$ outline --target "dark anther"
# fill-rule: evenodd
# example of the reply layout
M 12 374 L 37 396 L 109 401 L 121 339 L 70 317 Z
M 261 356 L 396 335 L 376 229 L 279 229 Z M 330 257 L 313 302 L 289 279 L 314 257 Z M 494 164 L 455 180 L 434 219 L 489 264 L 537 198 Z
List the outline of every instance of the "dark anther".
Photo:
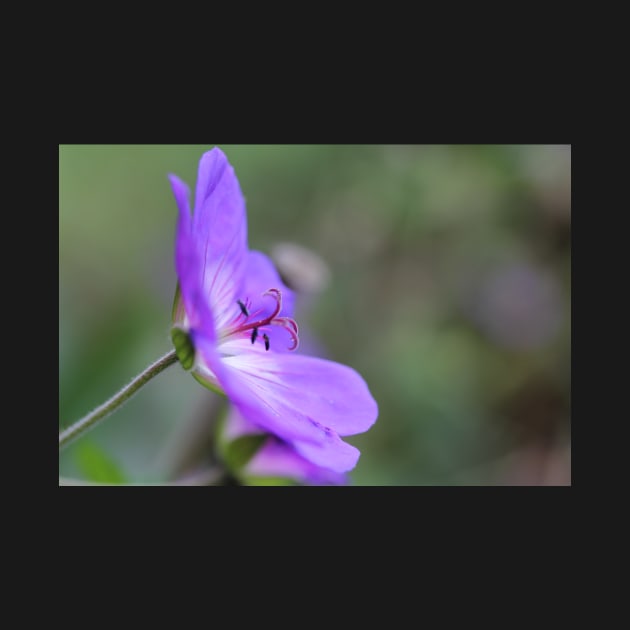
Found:
M 242 314 L 246 317 L 250 316 L 248 310 L 245 305 L 241 300 L 237 300 L 237 302 L 241 310 Z
M 258 334 L 258 328 L 254 328 L 252 331 L 251 338 L 251 343 L 254 344 L 257 338 Z
M 266 351 L 268 351 L 270 347 L 270 342 L 269 338 L 267 334 L 263 334 L 264 344 L 265 342 L 265 347 Z

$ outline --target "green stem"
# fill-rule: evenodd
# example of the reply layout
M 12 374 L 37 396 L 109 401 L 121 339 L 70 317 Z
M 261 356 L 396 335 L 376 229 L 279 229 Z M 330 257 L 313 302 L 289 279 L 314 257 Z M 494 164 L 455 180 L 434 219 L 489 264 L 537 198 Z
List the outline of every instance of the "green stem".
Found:
M 63 431 L 59 435 L 59 447 L 60 451 L 72 441 L 88 430 L 92 428 L 100 421 L 128 400 L 144 385 L 155 376 L 171 365 L 178 361 L 176 352 L 172 350 L 148 367 L 120 391 L 107 401 L 95 409 L 90 413 Z

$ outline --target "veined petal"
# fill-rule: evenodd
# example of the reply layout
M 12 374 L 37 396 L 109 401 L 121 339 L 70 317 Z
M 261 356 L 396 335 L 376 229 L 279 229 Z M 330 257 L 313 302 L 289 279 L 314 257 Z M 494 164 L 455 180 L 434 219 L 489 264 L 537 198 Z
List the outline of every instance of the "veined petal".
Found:
M 192 232 L 192 218 L 189 210 L 187 185 L 175 175 L 168 175 L 179 211 L 176 232 L 175 257 L 175 265 L 182 299 L 184 304 L 189 327 L 198 329 L 210 339 L 215 340 L 214 318 L 202 291 L 201 279 L 203 275 L 203 268 L 196 241 Z
M 247 262 L 247 228 L 245 202 L 238 180 L 224 153 L 217 147 L 203 155 L 200 161 L 196 188 L 195 211 L 193 217 L 193 232 L 198 245 L 204 271 L 202 280 L 203 291 L 212 306 L 217 325 L 221 326 L 223 321 L 232 314 L 227 312 L 234 307 L 238 292 L 245 273 Z
M 207 198 L 212 194 L 223 175 L 224 170 L 228 165 L 228 161 L 225 155 L 219 148 L 215 148 L 203 154 L 199 162 L 195 193 L 195 205 L 194 212 L 196 215 L 200 213 Z
M 360 453 L 358 449 L 340 439 L 338 435 L 334 433 L 329 433 L 324 443 L 318 444 L 310 442 L 301 442 L 297 441 L 292 443 L 296 451 L 307 460 L 319 466 L 324 466 L 339 473 L 350 471 L 355 467 L 360 456 Z
M 354 369 L 333 361 L 291 353 L 287 354 L 268 353 L 258 347 L 222 359 L 223 363 L 239 372 L 239 376 L 254 383 L 254 387 L 267 394 L 269 400 L 277 402 L 309 418 L 309 423 L 328 428 L 343 436 L 365 432 L 374 424 L 378 414 L 378 408 L 364 380 Z
M 210 368 L 226 394 L 244 416 L 264 429 L 295 445 L 300 453 L 318 465 L 328 467 L 338 472 L 350 470 L 356 463 L 359 451 L 339 439 L 339 435 L 350 435 L 366 431 L 375 421 L 378 413 L 377 405 L 360 375 L 349 367 L 326 360 L 289 353 L 266 352 L 259 346 L 248 346 L 248 340 L 235 340 L 221 345 L 221 358 L 211 348 L 206 355 Z
M 284 477 L 299 482 L 304 482 L 314 484 L 332 484 L 339 485 L 346 484 L 348 480 L 346 475 L 321 466 L 317 466 L 303 456 L 289 443 L 280 441 L 276 436 L 267 433 L 267 437 L 263 444 L 246 465 L 243 472 L 254 477 Z M 259 426 L 245 418 L 235 407 L 231 406 L 226 416 L 222 431 L 222 439 L 230 441 L 249 435 L 259 435 L 264 432 Z

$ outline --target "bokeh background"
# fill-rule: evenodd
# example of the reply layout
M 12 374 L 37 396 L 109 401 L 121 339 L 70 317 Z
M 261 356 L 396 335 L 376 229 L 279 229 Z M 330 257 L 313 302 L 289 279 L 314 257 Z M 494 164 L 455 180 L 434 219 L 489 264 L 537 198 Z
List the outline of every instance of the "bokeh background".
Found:
M 354 485 L 569 485 L 571 481 L 570 410 L 571 146 L 545 145 L 353 145 L 221 145 L 236 171 L 247 202 L 250 247 L 274 256 L 284 275 L 301 291 L 297 317 L 303 342 L 329 358 L 352 366 L 363 375 L 380 407 L 379 419 L 368 433 L 346 438 L 363 453 L 351 477 Z M 166 174 L 175 173 L 194 187 L 199 157 L 213 145 L 61 145 L 59 149 L 59 428 L 66 427 L 106 399 L 170 348 L 169 329 L 175 278 L 173 256 L 176 209 Z M 204 456 L 204 420 L 216 406 L 215 396 L 176 365 L 154 379 L 120 410 L 60 454 L 59 475 L 87 480 L 140 483 L 165 481 Z M 292 248 L 292 244 L 309 250 L 316 258 Z

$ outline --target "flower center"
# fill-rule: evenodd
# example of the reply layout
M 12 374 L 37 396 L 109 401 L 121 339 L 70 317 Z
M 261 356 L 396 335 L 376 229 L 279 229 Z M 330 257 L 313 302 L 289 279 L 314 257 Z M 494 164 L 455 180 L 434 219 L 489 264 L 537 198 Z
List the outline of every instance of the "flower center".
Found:
M 268 334 L 271 326 L 279 326 L 287 331 L 291 340 L 291 344 L 288 349 L 295 350 L 299 343 L 297 323 L 290 317 L 278 316 L 282 309 L 282 293 L 277 289 L 272 288 L 266 291 L 262 296 L 271 296 L 275 301 L 274 309 L 270 315 L 262 317 L 263 309 L 250 313 L 249 309 L 251 305 L 249 300 L 243 301 L 237 300 L 239 312 L 226 328 L 221 336 L 223 338 L 235 336 L 248 336 L 253 345 L 260 336 L 264 342 L 266 351 L 270 349 L 270 339 Z

